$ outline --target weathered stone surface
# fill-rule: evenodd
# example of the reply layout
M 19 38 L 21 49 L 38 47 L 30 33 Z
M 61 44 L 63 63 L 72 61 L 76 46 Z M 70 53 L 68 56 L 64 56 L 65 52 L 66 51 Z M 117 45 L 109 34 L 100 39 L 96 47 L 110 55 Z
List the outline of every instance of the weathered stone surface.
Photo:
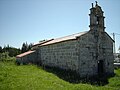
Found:
M 44 46 L 40 47 L 39 56 L 40 59 L 41 57 L 40 61 L 41 59 L 42 64 L 50 66 L 54 66 L 66 69 L 77 70 L 78 66 L 78 53 L 76 49 L 77 48 L 76 45 L 77 40 L 76 42 L 76 40 L 72 40 L 72 41 L 61 42 L 59 43 L 53 44 L 46 46 Z
M 37 63 L 37 56 L 36 52 L 34 52 L 29 54 L 28 54 L 21 57 L 17 57 L 16 61 L 19 63 L 24 64 L 33 63 Z

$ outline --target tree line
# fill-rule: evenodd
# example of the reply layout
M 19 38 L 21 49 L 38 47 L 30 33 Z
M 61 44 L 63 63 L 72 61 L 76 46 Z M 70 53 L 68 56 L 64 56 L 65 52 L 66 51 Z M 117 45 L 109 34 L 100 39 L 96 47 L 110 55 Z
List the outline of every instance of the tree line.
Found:
M 14 57 L 19 54 L 23 53 L 30 50 L 33 45 L 32 43 L 28 44 L 29 43 L 25 42 L 23 43 L 21 48 L 16 48 L 9 45 L 5 46 L 4 47 L 0 46 L 0 53 L 6 53 L 7 52 L 10 57 Z

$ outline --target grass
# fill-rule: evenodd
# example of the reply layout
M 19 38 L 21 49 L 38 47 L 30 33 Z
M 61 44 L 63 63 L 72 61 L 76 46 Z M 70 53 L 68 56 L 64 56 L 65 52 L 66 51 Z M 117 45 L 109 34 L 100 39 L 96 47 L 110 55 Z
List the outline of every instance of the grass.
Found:
M 38 67 L 35 65 L 24 65 L 18 66 L 16 65 L 12 62 L 0 62 L 0 90 L 120 90 L 120 69 L 115 70 L 115 73 L 116 75 L 108 80 L 109 83 L 106 85 L 102 86 L 98 86 L 89 84 L 81 83 L 71 83 L 67 81 L 62 79 L 55 74 L 51 72 L 49 72 L 45 70 L 44 71 L 42 67 Z

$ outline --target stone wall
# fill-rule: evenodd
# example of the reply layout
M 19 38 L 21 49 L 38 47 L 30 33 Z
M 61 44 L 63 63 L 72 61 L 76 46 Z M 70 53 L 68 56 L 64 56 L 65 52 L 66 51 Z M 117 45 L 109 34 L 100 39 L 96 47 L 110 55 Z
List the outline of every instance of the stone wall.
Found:
M 65 69 L 78 70 L 78 57 L 79 55 L 77 47 L 78 49 L 78 45 L 77 40 L 69 40 L 71 41 L 66 41 L 62 42 L 49 45 L 45 46 L 41 46 L 39 49 L 39 53 L 38 55 L 40 56 L 38 56 L 42 63 L 42 65 L 54 66 L 57 67 Z
M 96 75 L 98 74 L 98 64 L 99 60 L 103 60 L 104 64 L 103 62 L 104 66 L 103 64 L 104 73 L 111 73 L 115 72 L 112 70 L 114 70 L 113 63 L 113 42 L 111 38 L 110 40 L 110 37 L 104 32 L 105 33 L 100 33 L 99 31 L 99 34 L 97 42 L 96 41 L 93 33 L 89 32 L 89 33 L 83 35 L 78 38 L 79 46 L 79 68 L 78 72 L 80 73 L 81 77 L 84 77 Z
M 32 52 L 34 53 L 31 53 L 27 55 L 21 57 L 17 57 L 16 60 L 18 62 L 21 64 L 23 64 L 34 63 L 35 64 L 37 60 L 37 56 L 36 52 Z
M 107 34 L 103 33 L 102 33 L 99 35 L 97 43 L 96 42 L 95 38 L 93 33 L 89 32 L 79 37 L 75 40 L 71 40 L 57 43 L 49 45 L 44 46 L 40 46 L 38 50 L 38 61 L 42 63 L 42 65 L 45 65 L 54 67 L 58 67 L 64 69 L 68 69 L 75 70 L 79 73 L 81 77 L 86 77 L 96 75 L 98 75 L 98 64 L 99 60 L 103 60 L 104 64 L 104 73 L 113 73 L 113 54 L 112 49 L 113 43 L 109 36 Z
M 97 65 L 97 62 L 95 56 L 96 58 L 96 52 L 95 45 L 94 41 L 95 42 L 93 35 L 90 33 L 88 33 L 82 36 L 78 39 L 79 45 L 79 55 L 80 53 L 79 60 L 79 71 L 78 72 L 80 73 L 81 77 L 85 77 L 95 75 L 97 74 L 97 68 L 96 70 Z
M 111 41 L 110 37 L 105 33 L 104 37 L 102 38 L 104 38 L 103 42 L 104 48 L 104 54 L 106 62 L 105 63 L 105 68 L 106 70 L 105 69 L 106 73 L 114 73 L 114 63 L 113 65 L 114 61 L 113 50 L 113 41 Z

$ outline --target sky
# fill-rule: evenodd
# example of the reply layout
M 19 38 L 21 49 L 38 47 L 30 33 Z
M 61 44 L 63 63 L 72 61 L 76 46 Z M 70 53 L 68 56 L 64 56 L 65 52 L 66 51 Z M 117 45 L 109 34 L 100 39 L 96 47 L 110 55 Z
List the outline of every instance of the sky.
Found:
M 32 43 L 36 43 L 40 41 L 41 40 L 47 39 L 56 38 L 72 34 L 89 30 L 89 21 L 90 23 L 89 16 L 90 10 L 89 10 L 91 7 L 91 3 L 94 3 L 95 6 L 95 0 L 0 0 L 0 46 L 5 47 L 3 46 L 9 44 L 9 45 L 17 48 L 21 48 L 23 42 Z M 115 36 L 116 46 L 116 50 L 118 53 L 118 48 L 120 45 L 120 35 L 117 35 L 120 34 L 120 0 L 97 0 L 103 11 L 104 11 L 105 21 L 105 27 L 106 27 L 105 31 L 112 37 L 112 33 L 119 33 L 117 34 Z

